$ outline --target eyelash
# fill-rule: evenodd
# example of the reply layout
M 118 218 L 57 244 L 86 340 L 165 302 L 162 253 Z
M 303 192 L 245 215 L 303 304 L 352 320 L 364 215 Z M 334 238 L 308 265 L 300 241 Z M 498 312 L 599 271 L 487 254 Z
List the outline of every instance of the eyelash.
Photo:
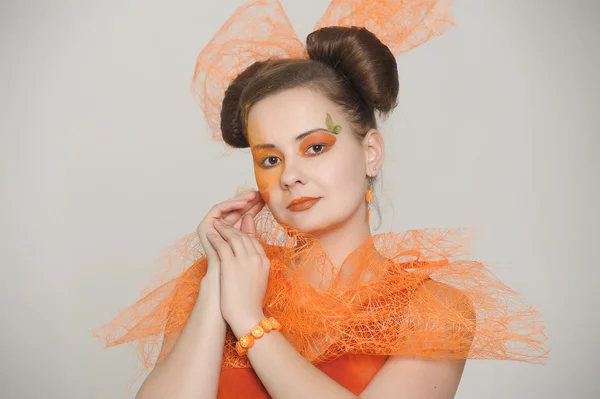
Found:
M 324 144 L 313 144 L 307 148 L 307 151 L 317 146 L 321 147 L 321 151 L 312 153 L 308 156 L 316 156 L 324 152 L 328 145 Z M 275 158 L 275 159 L 279 159 L 278 157 L 274 156 L 270 156 L 263 159 L 260 164 L 262 168 L 268 169 L 276 166 L 278 164 L 265 165 L 265 162 L 270 159 Z
M 277 165 L 278 164 L 265 165 L 265 162 L 270 159 L 275 158 L 275 159 L 279 159 L 279 158 L 274 156 L 270 156 L 268 157 L 267 157 L 261 161 L 260 166 L 266 169 L 272 168 L 273 167 Z
M 317 152 L 310 155 L 316 155 L 323 152 L 325 150 L 326 146 L 325 144 L 314 144 L 307 148 L 307 150 L 317 146 L 322 147 L 322 150 L 319 152 Z

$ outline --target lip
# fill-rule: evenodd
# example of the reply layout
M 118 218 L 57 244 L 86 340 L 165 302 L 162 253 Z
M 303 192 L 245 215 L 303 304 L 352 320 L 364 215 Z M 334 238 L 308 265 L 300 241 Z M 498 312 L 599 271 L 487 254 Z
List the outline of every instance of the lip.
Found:
M 287 209 L 293 212 L 298 212 L 303 211 L 309 209 L 317 203 L 321 198 L 309 197 L 301 197 L 294 200 L 288 204 Z

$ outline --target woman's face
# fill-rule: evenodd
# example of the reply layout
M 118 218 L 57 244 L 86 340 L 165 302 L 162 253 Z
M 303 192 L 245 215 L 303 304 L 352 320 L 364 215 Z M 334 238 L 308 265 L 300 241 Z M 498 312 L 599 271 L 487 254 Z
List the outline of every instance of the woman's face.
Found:
M 259 190 L 277 221 L 305 233 L 318 234 L 337 228 L 353 218 L 361 218 L 366 221 L 365 193 L 367 188 L 367 165 L 368 151 L 356 137 L 339 109 L 323 95 L 305 88 L 298 88 L 284 91 L 261 100 L 251 108 L 248 118 L 248 136 L 254 164 L 255 176 Z

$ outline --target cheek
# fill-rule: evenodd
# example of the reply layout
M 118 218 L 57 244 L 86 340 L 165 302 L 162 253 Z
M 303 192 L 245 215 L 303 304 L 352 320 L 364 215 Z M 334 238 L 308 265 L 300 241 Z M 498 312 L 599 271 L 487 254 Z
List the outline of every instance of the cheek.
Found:
M 278 183 L 280 173 L 276 172 L 268 172 L 261 168 L 255 166 L 255 176 L 258 189 L 266 204 L 269 204 L 272 190 L 274 190 Z
M 328 166 L 321 169 L 319 175 L 325 185 L 331 188 L 330 192 L 335 194 L 342 201 L 352 200 L 357 193 L 362 190 L 364 173 L 360 163 L 356 161 L 360 157 L 347 154 L 333 161 Z

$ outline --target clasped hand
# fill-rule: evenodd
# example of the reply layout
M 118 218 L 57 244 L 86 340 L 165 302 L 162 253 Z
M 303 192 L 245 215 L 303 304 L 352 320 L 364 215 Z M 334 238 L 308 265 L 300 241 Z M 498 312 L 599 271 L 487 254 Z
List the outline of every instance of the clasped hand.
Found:
M 246 333 L 264 317 L 263 304 L 270 267 L 270 262 L 256 236 L 256 227 L 253 219 L 264 206 L 264 202 L 258 192 L 255 191 L 239 195 L 212 208 L 198 227 L 197 231 L 208 259 L 209 272 L 218 272 L 220 277 L 220 306 L 222 316 L 232 329 L 236 337 Z

